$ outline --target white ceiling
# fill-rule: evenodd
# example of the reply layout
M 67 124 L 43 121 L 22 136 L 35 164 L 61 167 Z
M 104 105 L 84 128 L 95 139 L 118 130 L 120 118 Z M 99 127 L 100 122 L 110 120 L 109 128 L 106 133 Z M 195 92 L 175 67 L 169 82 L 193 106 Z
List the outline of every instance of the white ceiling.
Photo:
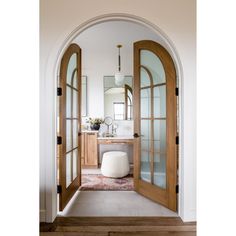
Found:
M 121 43 L 124 46 L 121 49 L 121 69 L 125 75 L 133 75 L 133 43 L 137 41 L 147 39 L 156 41 L 161 43 L 160 38 L 154 32 L 147 28 L 141 25 L 134 23 L 123 21 L 111 21 L 98 24 L 87 29 L 78 36 L 73 42 L 76 43 L 81 47 L 82 51 L 82 70 L 84 75 L 86 75 L 96 71 L 100 74 L 107 75 L 112 75 L 117 70 L 118 60 L 118 50 L 116 46 Z

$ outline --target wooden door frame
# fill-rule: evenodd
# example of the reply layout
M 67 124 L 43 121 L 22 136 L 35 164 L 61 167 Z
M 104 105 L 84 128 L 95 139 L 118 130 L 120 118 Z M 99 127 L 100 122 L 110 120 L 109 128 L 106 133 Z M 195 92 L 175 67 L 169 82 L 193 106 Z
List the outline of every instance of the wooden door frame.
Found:
M 140 138 L 135 138 L 134 145 L 134 182 L 135 190 L 145 196 L 155 201 L 159 195 L 158 202 L 172 210 L 177 212 L 177 195 L 176 191 L 177 179 L 177 163 L 178 145 L 176 145 L 177 129 L 177 100 L 175 92 L 176 90 L 176 73 L 173 61 L 166 49 L 158 43 L 150 40 L 145 40 L 134 43 L 134 77 L 135 81 L 134 86 L 134 133 L 141 135 L 140 122 L 141 119 L 140 114 L 140 67 L 144 68 L 150 76 L 150 89 L 157 85 L 153 85 L 152 76 L 147 68 L 140 64 L 140 50 L 146 50 L 150 51 L 159 57 L 165 70 L 166 76 L 166 123 L 168 127 L 166 131 L 166 141 L 167 145 L 166 152 L 166 189 L 158 188 L 159 187 L 154 188 L 152 184 L 142 180 L 139 178 L 140 172 L 140 157 L 141 153 L 140 144 Z M 154 128 L 151 123 L 151 136 L 154 136 L 153 131 Z M 153 108 L 153 99 L 151 99 L 151 110 Z M 151 89 L 151 98 L 153 97 L 153 89 Z M 151 144 L 151 149 L 153 146 L 153 141 Z M 153 164 L 151 170 L 153 174 Z M 151 157 L 154 158 L 154 153 Z M 150 118 L 154 120 L 154 117 Z M 169 197 L 174 196 L 176 197 Z
M 56 153 L 56 129 L 57 125 L 56 106 L 56 97 L 57 81 L 59 76 L 60 64 L 62 56 L 67 48 L 79 34 L 88 28 L 103 22 L 109 22 L 115 20 L 121 20 L 136 23 L 144 26 L 151 30 L 161 38 L 163 46 L 165 46 L 171 54 L 176 66 L 179 91 L 179 164 L 180 162 L 179 171 L 179 209 L 178 211 L 181 218 L 185 220 L 191 219 L 192 211 L 188 206 L 184 205 L 185 197 L 188 193 L 184 189 L 184 185 L 187 180 L 184 176 L 184 172 L 186 169 L 185 158 L 186 154 L 190 154 L 188 149 L 185 151 L 184 145 L 186 142 L 183 138 L 184 131 L 183 127 L 187 121 L 183 122 L 184 112 L 184 100 L 182 96 L 184 92 L 182 85 L 184 81 L 183 78 L 183 69 L 179 54 L 174 43 L 170 39 L 157 25 L 146 19 L 135 15 L 124 13 L 109 13 L 104 15 L 100 15 L 83 22 L 77 27 L 65 38 L 61 41 L 57 41 L 49 56 L 48 60 L 46 64 L 45 74 L 40 81 L 41 91 L 40 89 L 41 103 L 44 104 L 47 100 L 47 106 L 41 106 L 40 110 L 41 114 L 40 137 L 40 155 L 42 170 L 41 175 L 42 173 L 47 180 L 46 184 L 40 185 L 41 189 L 41 198 L 45 198 L 40 209 L 40 222 L 53 222 L 57 215 L 57 183 L 56 178 L 57 174 Z M 46 89 L 46 93 L 42 91 L 44 87 Z M 189 187 L 189 183 L 186 183 L 187 187 Z

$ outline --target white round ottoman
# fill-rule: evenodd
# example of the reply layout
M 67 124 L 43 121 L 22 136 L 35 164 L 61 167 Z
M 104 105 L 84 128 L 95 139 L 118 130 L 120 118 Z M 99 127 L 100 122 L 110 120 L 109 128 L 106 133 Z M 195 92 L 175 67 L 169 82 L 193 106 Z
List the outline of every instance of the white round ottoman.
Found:
M 103 157 L 101 167 L 101 171 L 102 175 L 107 176 L 105 177 L 120 178 L 126 176 L 129 172 L 129 163 L 127 153 L 119 151 L 111 151 L 109 152 L 105 152 L 103 155 Z

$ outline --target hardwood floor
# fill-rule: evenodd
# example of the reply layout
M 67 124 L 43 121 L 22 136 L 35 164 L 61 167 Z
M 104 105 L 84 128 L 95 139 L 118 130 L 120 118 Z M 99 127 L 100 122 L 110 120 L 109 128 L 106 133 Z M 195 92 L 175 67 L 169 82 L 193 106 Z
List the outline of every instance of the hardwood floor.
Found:
M 51 224 L 41 223 L 40 228 L 40 236 L 94 236 L 92 235 L 101 236 L 167 236 L 196 236 L 196 222 L 185 223 L 178 217 L 57 217 L 55 221 Z

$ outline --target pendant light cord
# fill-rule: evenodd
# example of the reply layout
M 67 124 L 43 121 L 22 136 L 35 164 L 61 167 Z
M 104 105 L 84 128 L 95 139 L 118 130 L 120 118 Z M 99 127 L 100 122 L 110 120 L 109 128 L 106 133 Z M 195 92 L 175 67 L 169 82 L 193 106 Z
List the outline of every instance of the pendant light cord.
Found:
M 120 73 L 121 67 L 121 61 L 120 52 L 120 47 L 121 49 L 122 45 L 117 45 L 118 49 L 118 70 Z

